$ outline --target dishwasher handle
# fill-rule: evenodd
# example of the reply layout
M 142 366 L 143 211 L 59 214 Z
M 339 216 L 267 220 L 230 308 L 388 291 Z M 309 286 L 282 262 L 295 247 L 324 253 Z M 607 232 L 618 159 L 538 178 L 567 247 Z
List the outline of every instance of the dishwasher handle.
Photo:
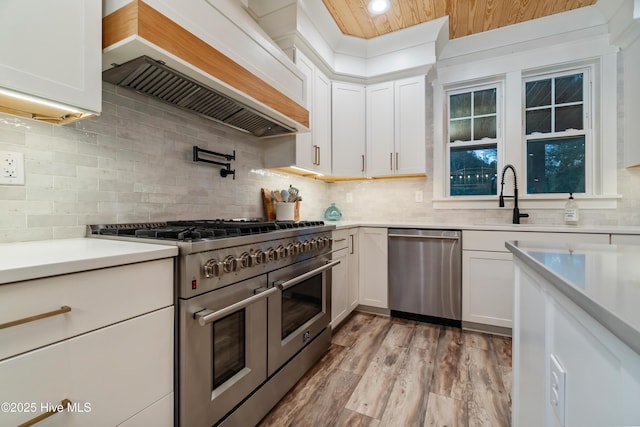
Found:
M 397 234 L 388 234 L 388 237 L 398 237 L 407 238 L 424 239 L 447 240 L 460 240 L 459 236 L 432 235 L 417 235 Z

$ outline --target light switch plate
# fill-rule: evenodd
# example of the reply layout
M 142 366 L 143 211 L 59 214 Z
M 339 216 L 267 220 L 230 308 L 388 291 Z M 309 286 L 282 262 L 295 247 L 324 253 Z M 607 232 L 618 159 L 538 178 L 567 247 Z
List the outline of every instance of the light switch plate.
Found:
M 565 427 L 565 408 L 566 372 L 555 355 L 551 354 L 550 357 L 550 402 L 555 414 L 559 421 L 561 426 Z
M 419 190 L 416 190 L 414 196 L 415 202 L 419 203 L 423 202 L 423 191 Z
M 353 194 L 351 192 L 347 192 L 346 195 L 346 202 L 349 203 L 353 202 Z
M 20 152 L 0 151 L 0 185 L 24 185 L 25 180 L 24 165 L 24 154 Z

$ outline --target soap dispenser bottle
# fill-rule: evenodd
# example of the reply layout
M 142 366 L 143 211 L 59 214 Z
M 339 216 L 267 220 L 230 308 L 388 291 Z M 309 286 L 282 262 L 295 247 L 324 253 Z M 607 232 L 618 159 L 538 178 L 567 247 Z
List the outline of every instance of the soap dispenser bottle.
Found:
M 577 225 L 579 220 L 579 210 L 577 202 L 574 199 L 571 192 L 568 200 L 565 205 L 564 212 L 564 218 L 565 224 L 570 225 Z

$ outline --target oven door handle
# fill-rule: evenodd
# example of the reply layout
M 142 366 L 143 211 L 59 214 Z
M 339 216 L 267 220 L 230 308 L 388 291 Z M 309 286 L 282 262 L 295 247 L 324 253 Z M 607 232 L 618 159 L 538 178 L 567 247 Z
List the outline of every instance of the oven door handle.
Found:
M 219 310 L 215 311 L 207 309 L 198 312 L 193 315 L 201 326 L 205 326 L 239 310 L 244 308 L 253 303 L 263 299 L 280 290 L 277 288 L 270 288 L 270 289 L 262 291 L 250 297 L 245 299 Z M 265 288 L 257 288 L 261 290 Z
M 306 280 L 311 277 L 315 276 L 317 274 L 325 271 L 332 268 L 337 265 L 340 264 L 340 260 L 336 260 L 334 261 L 329 261 L 327 264 L 308 272 L 289 280 L 285 281 L 278 281 L 274 282 L 274 287 L 276 287 L 280 290 L 283 291 Z

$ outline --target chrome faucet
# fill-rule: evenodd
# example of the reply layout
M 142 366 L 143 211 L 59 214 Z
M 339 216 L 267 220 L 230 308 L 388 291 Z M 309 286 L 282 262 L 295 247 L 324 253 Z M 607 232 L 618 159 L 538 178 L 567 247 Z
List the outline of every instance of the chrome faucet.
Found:
M 502 170 L 501 183 L 501 189 L 499 199 L 499 207 L 505 207 L 504 198 L 514 198 L 514 203 L 513 216 L 512 220 L 513 224 L 520 224 L 520 218 L 529 217 L 529 213 L 520 213 L 518 206 L 518 192 L 516 170 L 511 164 L 506 164 Z M 513 172 L 514 180 L 514 192 L 513 196 L 504 196 L 503 194 L 504 180 L 507 169 L 509 169 Z

